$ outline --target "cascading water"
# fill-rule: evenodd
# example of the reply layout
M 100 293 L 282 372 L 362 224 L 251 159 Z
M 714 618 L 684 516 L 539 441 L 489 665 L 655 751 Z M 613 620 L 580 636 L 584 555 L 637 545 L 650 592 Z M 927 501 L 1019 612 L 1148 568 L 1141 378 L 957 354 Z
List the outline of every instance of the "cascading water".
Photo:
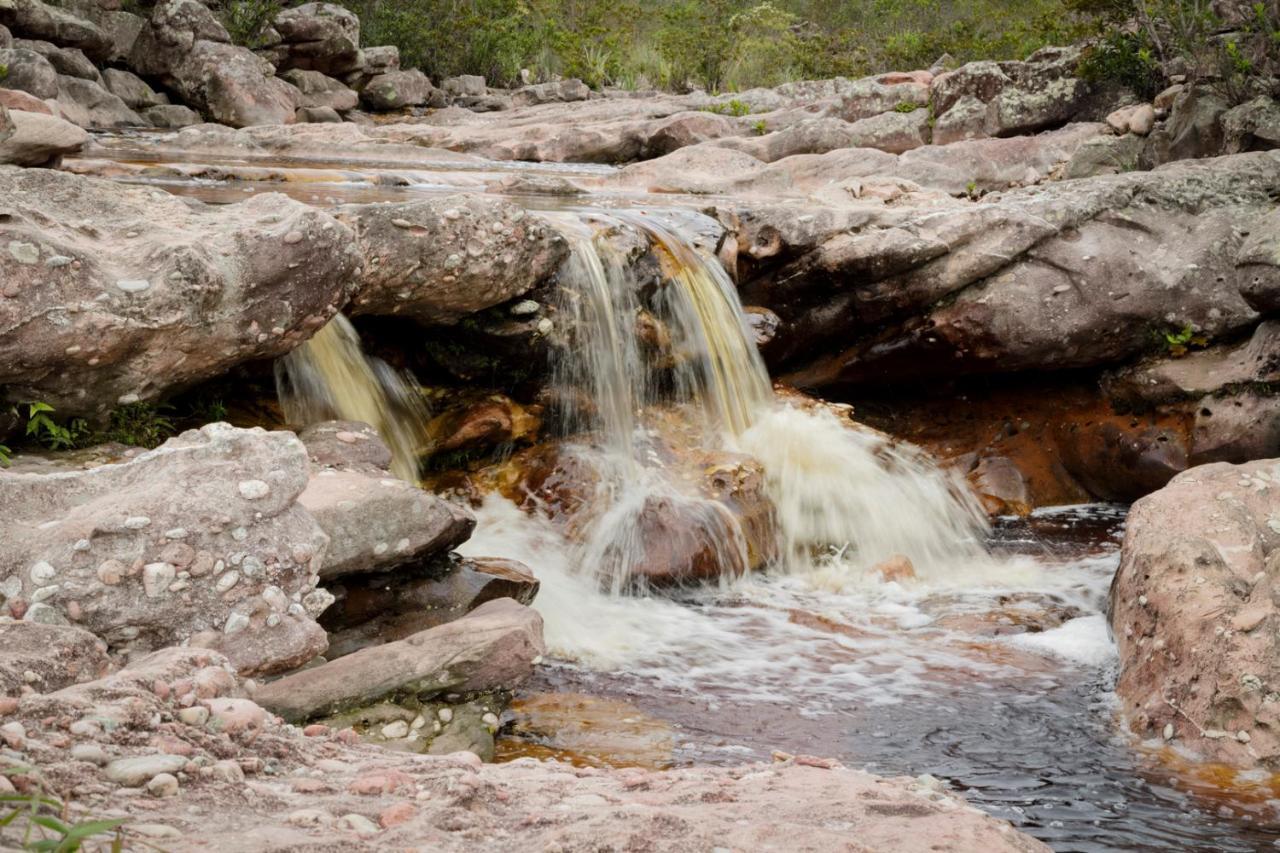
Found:
M 306 343 L 278 361 L 275 370 L 278 396 L 286 419 L 289 423 L 303 425 L 333 419 L 360 421 L 374 426 L 392 451 L 392 471 L 400 478 L 416 482 L 418 475 L 418 458 L 425 435 L 426 412 L 420 397 L 402 376 L 384 363 L 365 355 L 357 332 L 346 317 L 339 314 Z

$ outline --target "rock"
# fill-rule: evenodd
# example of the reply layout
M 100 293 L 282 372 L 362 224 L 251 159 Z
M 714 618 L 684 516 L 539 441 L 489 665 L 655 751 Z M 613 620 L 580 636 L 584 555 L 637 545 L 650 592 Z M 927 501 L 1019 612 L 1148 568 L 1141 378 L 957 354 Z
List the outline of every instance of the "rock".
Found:
M 65 154 L 75 153 L 82 149 L 89 139 L 88 134 L 80 128 L 60 118 L 35 112 L 13 110 L 8 114 L 12 132 L 7 138 L 0 138 L 0 164 L 10 164 L 18 166 L 40 166 L 48 164 Z M 0 319 L 5 316 L 5 303 L 0 301 Z M 0 335 L 0 351 L 5 350 L 5 336 Z M 9 183 L 5 179 L 10 176 L 0 173 L 0 184 Z M 5 260 L 0 256 L 0 268 L 5 267 Z
M 811 349 L 838 326 L 846 337 L 854 326 L 889 322 L 897 331 L 869 335 L 862 343 L 786 378 L 801 387 L 817 387 L 830 382 L 893 382 L 909 376 L 992 372 L 1113 366 L 1146 351 L 1152 342 L 1151 327 L 1178 334 L 1187 326 L 1212 340 L 1250 329 L 1260 316 L 1253 305 L 1268 304 L 1280 282 L 1269 264 L 1249 265 L 1244 234 L 1269 227 L 1268 187 L 1280 187 L 1280 155 L 1267 152 L 1171 165 L 1154 172 L 1115 175 L 1007 192 L 994 201 L 835 237 L 809 257 L 763 283 L 759 293 L 747 287 L 747 299 L 775 310 L 786 322 L 804 329 L 803 346 Z M 796 311 L 810 285 L 822 300 L 821 316 Z M 810 279 L 803 268 L 810 264 L 834 273 Z M 860 282 L 841 296 L 836 281 Z M 771 349 L 771 358 L 785 358 L 785 348 Z
M 444 552 L 466 540 L 476 523 L 470 512 L 389 474 L 370 475 L 353 471 L 321 471 L 313 477 L 299 500 L 330 537 L 331 543 L 320 573 L 324 580 L 354 573 L 375 572 L 409 560 Z
M 485 77 L 478 75 L 461 75 L 447 78 L 443 81 L 441 87 L 447 94 L 456 97 L 482 97 L 488 92 Z
M 1155 109 L 1149 104 L 1140 104 L 1120 108 L 1106 117 L 1106 122 L 1116 133 L 1122 135 L 1131 133 L 1144 137 L 1150 133 L 1154 125 L 1155 119 Z
M 1228 110 L 1221 116 L 1223 135 L 1223 152 L 1228 154 L 1251 151 L 1259 151 L 1280 148 L 1280 107 L 1273 98 L 1260 97 Z
M 121 463 L 46 474 L 0 472 L 0 506 L 9 522 L 9 533 L 0 551 L 0 577 L 16 580 L 20 596 L 28 601 L 43 588 L 43 603 L 57 611 L 80 610 L 79 624 L 103 638 L 114 651 L 140 652 L 186 641 L 203 632 L 215 634 L 214 648 L 227 649 L 245 674 L 268 673 L 296 665 L 324 651 L 325 638 L 303 607 L 279 614 L 271 592 L 282 594 L 285 604 L 314 589 L 328 539 L 297 499 L 307 482 L 308 464 L 303 446 L 292 434 L 244 430 L 217 423 L 176 437 L 157 449 Z M 195 577 L 160 558 L 169 541 L 166 532 L 181 528 L 196 561 L 210 564 L 211 572 Z M 236 487 L 257 475 L 274 482 L 270 496 L 247 502 Z M 289 638 L 282 648 L 273 641 L 278 637 Z M 83 538 L 90 547 L 75 547 Z
M 904 555 L 895 554 L 872 567 L 869 572 L 879 574 L 884 582 L 895 582 L 899 583 L 915 579 L 916 575 L 914 567 L 910 559 Z
M 936 118 L 933 137 L 935 144 L 943 145 L 956 141 L 986 136 L 1009 136 L 1039 131 L 1079 119 L 1087 107 L 1088 86 L 1074 75 L 1081 55 L 1078 48 L 1049 48 L 1036 53 L 1025 62 L 973 62 L 933 78 L 930 88 L 930 101 Z
M 1167 160 L 1177 160 L 1210 157 L 1223 153 L 1223 136 L 1222 121 L 1228 107 L 1225 101 L 1210 89 L 1201 87 L 1184 90 L 1174 100 L 1165 131 L 1168 137 L 1167 150 Z
M 38 113 L 46 115 L 53 115 L 52 110 L 45 102 L 23 91 L 14 89 L 0 89 L 0 105 L 8 109 Z
M 0 251 L 0 278 L 23 296 L 0 301 L 0 385 L 8 385 L 9 400 L 45 400 L 63 416 L 107 410 L 128 402 L 148 399 L 223 373 L 242 360 L 274 358 L 288 352 L 326 323 L 348 297 L 359 261 L 352 248 L 352 233 L 324 213 L 275 194 L 261 195 L 229 207 L 193 205 L 161 192 L 54 172 L 0 169 L 0 194 L 6 215 L 0 223 L 0 245 L 39 245 L 41 257 L 71 257 L 81 262 L 55 269 L 25 262 L 12 252 Z M 20 162 L 36 163 L 84 144 L 84 132 L 62 121 L 31 113 L 12 113 L 19 131 L 0 147 L 0 160 L 16 151 Z M 295 232 L 305 238 L 290 244 L 284 237 Z
M 112 45 L 110 37 L 94 24 L 63 9 L 43 3 L 39 0 L 7 0 L 0 8 L 0 24 L 28 38 L 47 41 L 66 47 L 79 49 L 96 61 L 105 61 L 110 54 Z
M 910 80 L 886 84 L 877 78 L 866 78 L 855 82 L 842 93 L 841 101 L 834 111 L 844 121 L 853 123 L 894 111 L 900 107 L 909 106 L 923 110 L 929 103 L 929 85 Z
M 261 687 L 254 700 L 287 720 L 297 721 L 373 703 L 387 694 L 413 694 L 425 698 L 445 692 L 475 692 L 514 687 L 531 673 L 533 659 L 544 653 L 541 618 L 536 612 L 506 598 L 488 602 L 461 619 L 414 635 L 407 639 L 367 649 L 291 675 Z
M 335 110 L 329 107 L 299 107 L 295 114 L 295 120 L 300 123 L 340 123 L 344 120 Z
M 360 53 L 360 21 L 354 13 L 336 4 L 311 2 L 281 11 L 275 18 L 274 27 L 282 39 L 282 43 L 277 50 L 277 68 L 310 70 L 336 75 L 360 69 L 363 58 Z
M 122 99 L 111 93 L 94 81 L 61 75 L 58 79 L 58 104 L 62 117 L 82 127 L 93 128 L 139 126 L 147 124 L 141 117 L 126 105 Z
M 284 81 L 273 76 L 271 66 L 247 49 L 223 43 L 202 40 L 197 42 L 170 74 L 171 83 L 185 101 L 214 121 L 234 127 L 246 127 L 258 125 L 290 124 L 293 120 L 298 97 L 296 90 Z
M 103 79 L 108 90 L 119 98 L 128 106 L 136 110 L 144 110 L 150 107 L 167 104 L 168 98 L 158 94 L 143 80 L 130 72 L 114 68 L 107 68 L 102 73 Z
M 590 98 L 590 88 L 581 80 L 574 78 L 556 82 L 528 85 L 515 90 L 512 95 L 513 104 L 518 107 L 549 103 L 584 101 Z
M 454 324 L 467 315 L 518 297 L 550 278 L 568 254 L 567 243 L 545 220 L 503 200 L 482 196 L 450 196 L 423 201 L 343 207 L 338 214 L 356 230 L 359 248 L 366 261 L 362 288 L 351 307 L 355 314 L 403 315 L 428 324 Z
M 154 797 L 161 798 L 178 796 L 179 790 L 179 783 L 177 778 L 169 773 L 160 773 L 152 778 L 146 785 L 147 792 Z
M 0 50 L 11 48 L 13 45 L 13 38 L 7 27 L 0 25 Z
M 416 568 L 406 566 L 390 572 L 364 577 L 348 577 L 327 586 L 337 599 L 323 616 L 322 623 L 330 635 L 329 659 L 334 659 L 382 641 L 405 639 L 417 633 L 457 619 L 489 601 L 507 597 L 526 605 L 531 604 L 539 589 L 539 582 L 522 563 L 496 558 L 454 559 Z
M 395 111 L 407 107 L 425 105 L 432 101 L 436 91 L 429 78 L 418 69 L 403 71 L 391 71 L 372 78 L 360 92 L 360 100 L 367 108 L 377 111 Z
M 172 104 L 165 104 L 147 108 L 143 113 L 143 117 L 154 127 L 172 129 L 178 129 L 194 125 L 201 124 L 204 120 L 200 114 L 185 106 Z
M 167 775 L 176 783 L 176 779 L 171 775 L 182 771 L 188 761 L 186 757 L 175 755 L 150 755 L 117 759 L 109 763 L 104 771 L 108 780 L 127 787 L 140 787 L 148 784 L 158 777 Z
M 58 97 L 58 72 L 46 58 L 31 50 L 18 48 L 0 49 L 0 66 L 6 68 L 7 72 L 1 81 L 7 89 L 21 90 L 41 100 L 52 99 Z
M 16 39 L 12 47 L 34 51 L 44 57 L 60 75 L 65 75 L 93 81 L 100 84 L 103 80 L 98 70 L 82 51 L 72 48 L 61 48 L 51 43 L 37 40 Z
M 163 0 L 154 6 L 150 17 L 136 39 L 128 63 L 132 69 L 143 76 L 168 77 L 183 63 L 198 41 L 229 43 L 230 37 L 225 29 L 209 9 L 196 0 Z
M 1116 688 L 1132 731 L 1152 737 L 1171 724 L 1178 741 L 1207 760 L 1246 768 L 1270 766 L 1280 752 L 1280 739 L 1275 732 L 1276 703 L 1270 699 L 1280 678 L 1272 572 L 1280 539 L 1280 463 L 1271 458 L 1238 466 L 1219 463 L 1193 468 L 1175 477 L 1165 488 L 1136 502 L 1129 515 L 1119 569 L 1111 589 L 1111 619 L 1122 665 Z M 1223 732 L 1245 732 L 1245 737 L 1224 737 Z
M 294 86 L 301 94 L 298 104 L 299 108 L 327 108 L 339 112 L 343 112 L 354 109 L 359 104 L 359 96 L 340 82 L 317 71 L 294 69 L 285 71 L 279 76 L 287 82 Z
M 0 696 L 17 696 L 25 685 L 41 693 L 54 691 L 75 683 L 93 680 L 106 674 L 111 665 L 105 643 L 89 632 L 73 626 L 43 625 L 26 622 L 15 622 L 7 624 L 0 623 Z M 0 599 L 0 607 L 7 603 Z
M 1146 144 L 1140 137 L 1131 133 L 1124 136 L 1098 136 L 1085 140 L 1075 151 L 1066 165 L 1064 177 L 1074 179 L 1136 171 L 1141 167 Z
M 318 469 L 330 468 L 377 474 L 389 471 L 392 463 L 392 453 L 373 427 L 366 423 L 351 421 L 327 421 L 310 425 L 300 432 L 299 436 L 307 450 L 311 463 Z

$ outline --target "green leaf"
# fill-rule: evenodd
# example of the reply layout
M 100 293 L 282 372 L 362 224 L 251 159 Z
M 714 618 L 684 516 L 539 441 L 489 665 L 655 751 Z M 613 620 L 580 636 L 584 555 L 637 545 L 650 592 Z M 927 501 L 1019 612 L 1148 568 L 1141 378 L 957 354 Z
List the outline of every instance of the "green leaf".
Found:
M 29 417 L 33 417 L 38 414 L 44 412 L 54 412 L 54 407 L 46 403 L 37 401 L 29 404 Z
M 54 817 L 49 815 L 34 815 L 30 818 L 33 823 L 58 833 L 64 836 L 70 829 L 66 824 Z

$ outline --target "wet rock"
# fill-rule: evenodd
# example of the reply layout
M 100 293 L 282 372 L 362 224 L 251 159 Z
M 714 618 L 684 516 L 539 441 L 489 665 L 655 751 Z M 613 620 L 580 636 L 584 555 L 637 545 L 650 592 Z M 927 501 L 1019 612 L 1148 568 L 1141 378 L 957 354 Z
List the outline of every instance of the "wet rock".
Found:
M 536 612 L 507 598 L 488 602 L 461 619 L 415 635 L 407 639 L 364 650 L 264 685 L 254 696 L 259 704 L 293 722 L 375 702 L 388 694 L 414 694 L 425 698 L 445 692 L 477 692 L 514 687 L 530 675 L 533 659 L 544 653 L 541 618 Z
M 1272 458 L 1237 466 L 1219 463 L 1193 468 L 1173 479 L 1165 488 L 1136 502 L 1128 517 L 1121 561 L 1111 593 L 1111 621 L 1120 654 L 1121 670 L 1117 688 L 1129 726 L 1141 736 L 1155 736 L 1171 725 L 1173 738 L 1208 761 L 1247 767 L 1271 767 L 1280 751 L 1276 729 L 1277 703 L 1273 701 L 1280 678 L 1273 571 L 1280 544 L 1280 464 Z
M 487 602 L 500 598 L 511 598 L 524 605 L 532 604 L 540 584 L 526 566 L 515 561 L 496 558 L 453 559 L 417 568 L 404 566 L 390 572 L 361 578 L 347 577 L 326 586 L 336 599 L 321 621 L 330 635 L 329 658 L 334 659 L 377 643 L 402 639 L 461 617 Z
M 522 295 L 548 279 L 568 255 L 567 243 L 546 221 L 507 201 L 485 196 L 451 196 L 418 202 L 349 206 L 338 213 L 356 231 L 359 249 L 366 262 L 362 288 L 351 307 L 356 314 L 403 315 L 427 324 L 452 324 L 468 315 Z
M 52 99 L 58 97 L 58 72 L 46 58 L 31 50 L 18 48 L 0 49 L 0 65 L 8 69 L 3 81 L 5 88 L 23 91 L 39 99 Z
M 105 639 L 113 651 L 141 652 L 212 634 L 217 639 L 199 644 L 232 650 L 245 673 L 276 672 L 323 652 L 324 638 L 301 599 L 315 588 L 328 538 L 297 500 L 307 481 L 308 467 L 304 448 L 291 433 L 241 430 L 219 423 L 176 437 L 155 450 L 122 463 L 46 474 L 0 473 L 0 504 L 11 529 L 0 550 L 0 577 L 14 588 L 10 600 L 36 601 Z M 246 500 L 239 486 L 261 476 L 273 482 L 271 493 L 259 500 Z M 164 560 L 174 540 L 188 545 L 194 557 L 184 568 Z
M 299 108 L 327 108 L 339 112 L 343 112 L 354 109 L 359 104 L 359 96 L 340 82 L 317 71 L 294 69 L 285 71 L 280 74 L 281 78 L 295 87 L 301 94 L 298 103 Z
M 6 138 L 0 138 L 0 164 L 10 164 L 20 166 L 42 166 L 55 161 L 63 155 L 78 152 L 89 140 L 88 134 L 77 126 L 60 118 L 35 112 L 13 110 L 7 114 L 12 131 Z M 0 350 L 4 350 L 4 336 L 0 336 Z M 0 302 L 0 317 L 4 317 L 4 305 Z M 4 176 L 0 174 L 0 183 L 4 183 Z M 5 265 L 0 257 L 0 269 Z
M 74 683 L 96 679 L 106 674 L 111 665 L 105 643 L 87 631 L 70 625 L 44 625 L 25 622 L 14 622 L 6 624 L 0 623 L 0 696 L 18 696 L 25 686 L 42 693 L 54 691 Z
M 367 108 L 377 111 L 393 111 L 412 106 L 420 106 L 432 102 L 436 97 L 437 91 L 425 74 L 416 69 L 404 71 L 392 71 L 374 77 L 366 83 L 360 92 L 360 100 Z
M 21 252 L 0 251 L 0 279 L 23 298 L 0 298 L 0 358 L 0 380 L 12 401 L 45 400 L 63 416 L 106 410 L 222 374 L 239 361 L 277 357 L 294 348 L 328 321 L 350 294 L 358 261 L 350 232 L 326 214 L 272 193 L 229 207 L 195 206 L 160 192 L 54 172 L 0 168 L 0 192 L 5 215 L 0 222 L 0 246 L 39 246 L 38 260 L 67 256 L 76 262 L 55 268 L 24 262 Z M 19 153 L 24 162 L 37 162 L 84 144 L 84 132 L 52 117 L 13 112 L 20 129 L 0 150 Z M 284 238 L 294 232 L 305 238 L 291 243 Z M 56 131 L 41 139 L 36 131 L 48 128 Z

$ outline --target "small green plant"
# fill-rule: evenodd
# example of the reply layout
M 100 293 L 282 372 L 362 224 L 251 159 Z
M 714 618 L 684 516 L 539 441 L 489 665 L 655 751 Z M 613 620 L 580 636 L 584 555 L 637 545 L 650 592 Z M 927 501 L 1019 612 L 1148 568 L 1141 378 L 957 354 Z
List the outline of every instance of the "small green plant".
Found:
M 168 413 L 172 410 L 171 406 L 141 402 L 120 406 L 111 413 L 109 423 L 101 438 L 107 441 L 112 441 L 134 446 L 154 448 L 173 435 L 175 431 L 174 425 Z
M 50 450 L 64 450 L 76 447 L 91 431 L 86 421 L 80 418 L 73 419 L 65 424 L 60 424 L 49 415 L 56 410 L 47 403 L 36 401 L 27 404 L 27 422 L 25 432 L 27 436 Z
M 1172 357 L 1179 358 L 1186 355 L 1192 347 L 1202 347 L 1208 344 L 1208 338 L 1202 334 L 1197 334 L 1191 324 L 1187 323 L 1181 329 L 1174 331 L 1164 331 L 1161 335 L 1163 346 Z
M 278 0 L 237 0 L 226 4 L 222 19 L 222 23 L 235 44 L 255 49 L 266 46 L 265 34 L 283 7 L 283 3 Z
M 904 101 L 899 103 L 894 109 L 895 112 L 902 113 L 911 113 L 923 107 L 923 105 L 917 103 Z
M 114 833 L 115 837 L 108 848 L 115 853 L 123 850 L 123 841 L 118 831 L 125 821 L 119 819 L 70 822 L 68 805 L 47 793 L 44 788 L 34 777 L 30 768 L 20 767 L 0 768 L 0 776 L 27 776 L 35 787 L 32 793 L 0 794 L 0 830 L 12 827 L 21 832 L 20 849 L 42 853 L 78 853 L 86 842 L 95 837 Z
M 756 121 L 753 125 L 753 129 L 756 134 L 761 136 L 765 135 L 769 132 L 768 129 L 767 124 L 763 119 Z
M 976 180 L 971 180 L 966 184 L 965 193 L 970 199 L 977 199 L 979 195 L 978 186 Z
M 1149 39 L 1144 33 L 1114 31 L 1086 52 L 1080 62 L 1077 70 L 1082 78 L 1093 83 L 1113 83 L 1123 85 L 1145 99 L 1153 98 L 1163 87 L 1164 79 L 1156 53 Z
M 708 105 L 704 110 L 708 112 L 735 117 L 744 117 L 752 112 L 750 105 L 736 98 L 727 102 Z
M 0 468 L 8 468 L 11 462 L 11 449 L 4 445 L 0 445 Z

